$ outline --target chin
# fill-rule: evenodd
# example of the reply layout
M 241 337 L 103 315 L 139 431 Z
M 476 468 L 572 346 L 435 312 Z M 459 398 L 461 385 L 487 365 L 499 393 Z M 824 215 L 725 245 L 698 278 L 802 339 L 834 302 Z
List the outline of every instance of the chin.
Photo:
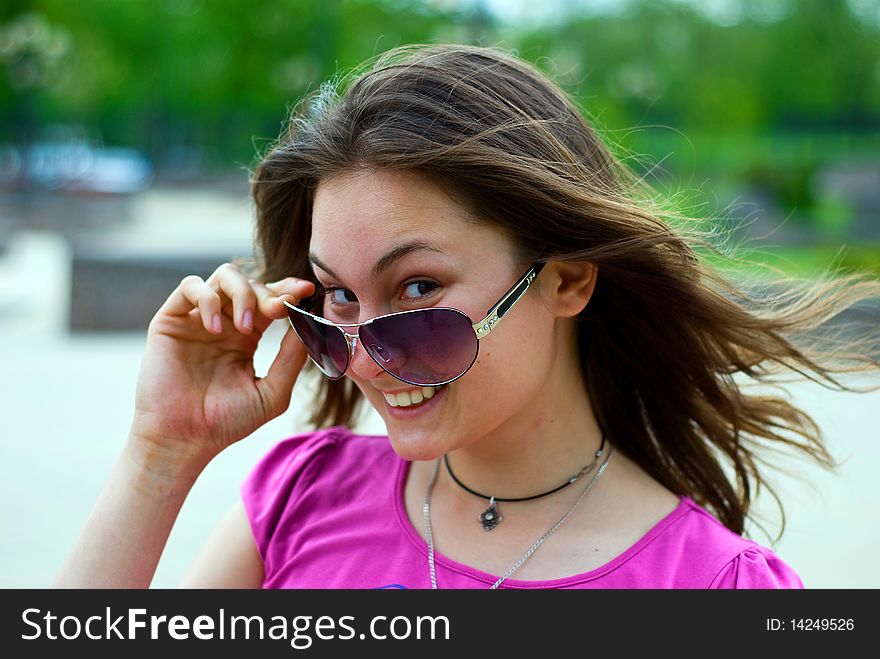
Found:
M 388 430 L 388 435 L 392 448 L 402 459 L 410 461 L 430 461 L 440 457 L 449 450 L 448 446 L 438 441 L 438 434 L 435 429 L 420 430 L 412 429 L 396 429 L 392 426 Z

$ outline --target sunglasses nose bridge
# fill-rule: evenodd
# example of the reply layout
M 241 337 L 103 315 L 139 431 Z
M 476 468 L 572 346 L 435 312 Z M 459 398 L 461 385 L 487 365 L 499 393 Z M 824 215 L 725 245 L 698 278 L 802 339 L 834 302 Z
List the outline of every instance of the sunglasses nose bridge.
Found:
M 359 335 L 350 333 L 345 331 L 340 328 L 349 347 L 351 357 L 354 358 L 355 352 L 357 346 Z
M 382 365 L 370 350 L 362 349 L 366 356 L 366 361 L 359 366 L 355 366 L 356 360 L 356 352 L 359 342 L 362 337 L 358 334 L 353 334 L 345 331 L 340 328 L 349 347 L 349 362 L 348 369 L 357 368 L 363 377 L 373 377 L 367 375 L 368 369 L 373 368 L 380 367 L 384 370 Z M 363 341 L 360 341 L 360 345 L 363 346 Z

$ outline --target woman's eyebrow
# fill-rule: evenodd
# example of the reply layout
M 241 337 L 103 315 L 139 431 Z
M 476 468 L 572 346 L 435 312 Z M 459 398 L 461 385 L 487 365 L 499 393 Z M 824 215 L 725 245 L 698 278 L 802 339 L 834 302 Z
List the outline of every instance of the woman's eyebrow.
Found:
M 408 254 L 417 251 L 430 251 L 442 254 L 445 254 L 439 247 L 428 242 L 420 240 L 415 240 L 397 246 L 393 248 L 380 258 L 372 268 L 370 272 L 370 281 L 372 282 L 379 278 L 393 263 Z M 309 261 L 340 281 L 342 280 L 313 253 L 309 253 Z

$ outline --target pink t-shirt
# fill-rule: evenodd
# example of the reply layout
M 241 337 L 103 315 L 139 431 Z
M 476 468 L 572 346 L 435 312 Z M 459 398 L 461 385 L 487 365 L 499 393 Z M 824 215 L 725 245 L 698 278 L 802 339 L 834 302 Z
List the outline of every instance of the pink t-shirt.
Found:
M 392 449 L 387 437 L 355 434 L 341 426 L 291 436 L 273 447 L 248 475 L 240 490 L 265 572 L 263 588 L 430 588 L 426 541 L 411 524 L 403 504 L 403 489 L 410 462 L 401 459 Z M 507 579 L 500 588 L 654 588 L 805 588 L 797 573 L 770 550 L 734 533 L 687 496 L 680 496 L 680 504 L 626 551 L 599 568 L 560 579 L 537 581 Z M 435 558 L 438 584 L 442 588 L 488 588 L 498 577 L 437 554 Z

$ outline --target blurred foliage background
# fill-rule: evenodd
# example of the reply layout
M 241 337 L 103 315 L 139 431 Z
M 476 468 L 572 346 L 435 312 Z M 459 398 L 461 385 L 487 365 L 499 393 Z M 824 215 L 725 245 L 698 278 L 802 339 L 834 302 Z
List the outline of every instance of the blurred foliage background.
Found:
M 880 270 L 880 0 L 545 0 L 539 3 L 522 0 L 160 0 L 8 0 L 0 6 L 0 144 L 6 144 L 2 163 L 9 189 L 17 163 L 29 145 L 67 141 L 134 149 L 146 156 L 155 174 L 152 185 L 190 183 L 227 175 L 238 176 L 277 135 L 291 106 L 321 81 L 391 47 L 407 43 L 464 42 L 512 49 L 550 73 L 577 101 L 615 150 L 694 215 L 732 219 L 751 236 L 770 236 L 773 247 L 761 255 L 795 273 L 815 272 L 836 255 L 840 264 Z

